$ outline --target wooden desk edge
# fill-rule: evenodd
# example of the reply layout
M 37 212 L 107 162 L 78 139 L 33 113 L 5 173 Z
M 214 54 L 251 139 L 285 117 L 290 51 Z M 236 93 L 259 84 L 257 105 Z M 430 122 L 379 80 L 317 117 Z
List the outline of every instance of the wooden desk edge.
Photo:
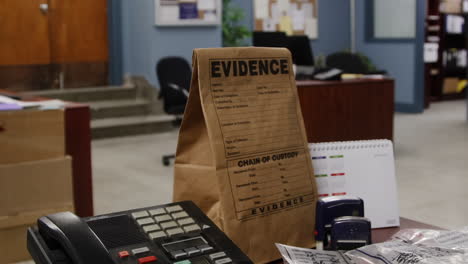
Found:
M 65 117 L 65 149 L 66 154 L 72 156 L 73 186 L 75 213 L 82 217 L 90 216 L 94 215 L 92 184 L 91 145 L 90 114 L 90 109 L 88 104 L 65 101 L 64 113 Z M 32 95 L 17 93 L 0 89 L 0 93 L 15 96 L 20 96 L 21 100 L 30 101 L 40 101 L 49 100 L 51 99 Z
M 379 79 L 367 79 L 363 78 L 365 79 L 355 79 L 336 81 L 329 81 L 309 80 L 296 80 L 296 84 L 298 87 L 311 86 L 318 86 L 316 85 L 325 86 L 333 86 L 342 85 L 353 84 L 372 83 L 376 83 L 376 84 L 384 82 L 394 82 L 394 79 L 389 78 Z
M 428 229 L 443 230 L 443 228 L 428 224 L 417 221 L 402 217 L 400 217 L 400 226 L 398 227 L 394 227 L 374 229 L 372 231 L 372 242 L 375 243 L 380 243 L 389 240 L 395 234 L 401 230 L 408 229 Z

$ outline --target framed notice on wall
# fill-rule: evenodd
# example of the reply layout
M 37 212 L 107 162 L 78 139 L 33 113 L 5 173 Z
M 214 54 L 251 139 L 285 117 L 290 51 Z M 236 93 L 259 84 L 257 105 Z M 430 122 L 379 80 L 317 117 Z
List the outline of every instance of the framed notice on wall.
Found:
M 155 23 L 159 26 L 192 26 L 215 25 L 219 25 L 221 22 L 222 4 L 221 0 L 155 0 Z
M 416 38 L 416 4 L 417 0 L 370 0 L 366 2 L 367 22 L 368 27 L 367 32 L 367 38 L 370 40 L 396 40 L 400 39 L 405 40 L 410 40 Z M 398 19 L 394 19 L 397 15 Z
M 314 39 L 318 38 L 318 0 L 254 0 L 253 2 L 255 15 L 255 30 L 267 32 L 276 31 L 282 31 L 289 35 L 307 35 L 310 39 Z

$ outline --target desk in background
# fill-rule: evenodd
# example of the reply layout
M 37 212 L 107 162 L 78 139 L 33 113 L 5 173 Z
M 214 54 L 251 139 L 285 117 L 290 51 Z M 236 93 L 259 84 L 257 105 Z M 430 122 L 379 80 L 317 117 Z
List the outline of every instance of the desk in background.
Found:
M 72 175 L 75 213 L 82 217 L 90 216 L 94 215 L 93 208 L 92 176 L 91 157 L 91 141 L 90 118 L 90 110 L 88 105 L 84 104 L 70 102 L 66 105 L 64 110 L 65 126 L 65 152 L 72 157 Z M 22 100 L 29 101 L 35 101 L 48 100 L 47 98 L 19 95 L 13 92 L 0 89 L 0 93 L 9 94 L 21 97 Z
M 320 142 L 360 140 L 383 139 L 388 139 L 393 140 L 394 94 L 394 81 L 390 79 L 382 79 L 378 80 L 370 79 L 358 79 L 356 80 L 334 81 L 317 81 L 313 80 L 301 81 L 297 81 L 298 93 L 304 120 L 308 141 L 312 143 Z

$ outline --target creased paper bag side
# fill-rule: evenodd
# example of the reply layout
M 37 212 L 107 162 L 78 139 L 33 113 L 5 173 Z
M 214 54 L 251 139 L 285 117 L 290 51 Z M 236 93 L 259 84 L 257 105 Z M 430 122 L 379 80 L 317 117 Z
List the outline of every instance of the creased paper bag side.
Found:
M 198 69 L 195 54 L 193 60 L 193 67 L 192 78 L 188 101 L 186 106 L 183 120 L 180 128 L 174 170 L 174 182 L 173 201 L 192 200 L 198 206 L 222 229 L 222 224 L 219 218 L 219 193 L 217 183 L 215 163 L 212 150 L 211 148 L 201 104 L 198 81 Z
M 289 52 L 283 49 L 235 48 L 233 49 L 204 49 L 196 51 L 200 75 L 199 79 L 202 104 L 215 156 L 221 199 L 221 205 L 224 231 L 256 262 L 267 262 L 279 257 L 274 242 L 282 242 L 292 245 L 310 247 L 314 245 L 313 234 L 315 214 L 316 190 L 301 111 L 299 105 Z M 246 64 L 249 69 L 242 76 L 242 69 Z M 263 75 L 260 75 L 260 66 L 263 66 Z

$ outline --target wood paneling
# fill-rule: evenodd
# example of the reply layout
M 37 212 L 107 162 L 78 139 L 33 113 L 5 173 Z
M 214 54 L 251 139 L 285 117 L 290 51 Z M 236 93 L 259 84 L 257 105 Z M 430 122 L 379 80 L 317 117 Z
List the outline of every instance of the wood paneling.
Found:
M 42 64 L 47 64 L 50 62 L 49 34 L 48 20 L 47 15 L 42 13 L 38 5 L 47 3 L 47 0 L 0 0 L 0 65 L 19 65 Z
M 4 89 L 12 91 L 42 90 L 49 89 L 60 88 L 60 75 L 63 74 L 65 88 L 73 88 L 95 86 L 105 86 L 108 82 L 108 66 L 107 62 L 85 62 L 81 63 L 48 64 L 36 65 L 0 66 L 0 89 Z
M 394 94 L 394 81 L 387 79 L 385 80 L 360 80 L 338 81 L 297 81 L 298 92 L 305 126 L 307 134 L 308 142 L 321 142 L 378 139 L 393 139 Z
M 0 66 L 0 89 L 5 89 L 11 91 L 41 90 L 51 88 L 50 84 L 52 79 L 51 69 L 48 64 L 43 64 L 39 65 L 26 65 Z
M 107 0 L 49 0 L 50 6 L 49 17 L 50 21 L 52 60 L 53 63 L 72 62 L 97 62 L 108 61 L 107 13 L 106 4 Z
M 64 87 L 74 88 L 81 87 L 107 85 L 108 79 L 107 0 L 0 0 L 0 88 L 16 91 L 50 89 L 60 87 L 60 76 L 64 78 Z M 48 4 L 49 8 L 45 13 L 40 10 L 40 4 Z
M 80 63 L 75 63 L 53 64 L 51 69 L 54 74 L 54 81 L 51 88 L 59 88 L 59 78 L 61 72 L 63 75 L 65 88 L 74 88 L 94 86 L 105 86 L 108 82 L 108 62 L 78 62 Z

